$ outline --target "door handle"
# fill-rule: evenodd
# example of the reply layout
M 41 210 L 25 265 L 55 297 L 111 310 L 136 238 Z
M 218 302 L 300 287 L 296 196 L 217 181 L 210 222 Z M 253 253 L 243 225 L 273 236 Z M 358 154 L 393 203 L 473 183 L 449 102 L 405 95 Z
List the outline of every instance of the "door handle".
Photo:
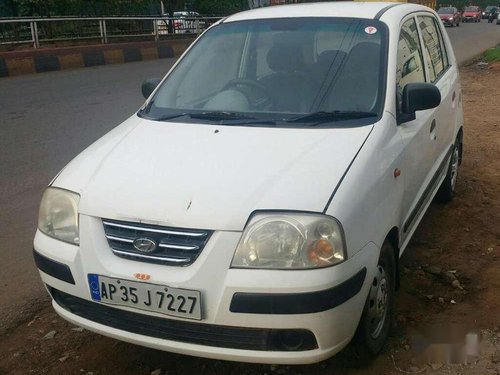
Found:
M 434 119 L 431 124 L 430 129 L 430 133 L 431 133 L 435 130 L 436 126 L 436 120 Z
M 437 138 L 436 131 L 435 133 L 436 125 L 436 121 L 434 118 L 433 120 L 430 127 L 430 136 L 431 140 L 436 140 Z

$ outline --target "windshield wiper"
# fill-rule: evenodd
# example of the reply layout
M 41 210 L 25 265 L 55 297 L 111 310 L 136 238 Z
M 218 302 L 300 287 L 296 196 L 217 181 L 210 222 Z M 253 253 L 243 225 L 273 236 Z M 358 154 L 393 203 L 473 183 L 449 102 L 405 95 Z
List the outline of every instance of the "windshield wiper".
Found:
M 157 121 L 166 121 L 177 118 L 186 116 L 195 119 L 206 120 L 220 122 L 226 122 L 231 125 L 276 125 L 276 121 L 272 120 L 260 119 L 254 117 L 248 116 L 241 114 L 232 112 L 220 111 L 211 111 L 209 112 L 187 112 L 174 114 L 156 118 L 151 119 Z
M 195 119 L 203 119 L 216 121 L 233 120 L 256 120 L 256 118 L 232 112 L 220 111 L 211 111 L 207 112 L 186 112 L 178 113 L 170 115 L 162 116 L 156 118 L 152 118 L 152 120 L 159 121 L 166 121 L 177 118 L 186 116 Z
M 233 112 L 225 111 L 209 111 L 205 112 L 199 112 L 187 113 L 191 118 L 198 119 L 204 119 L 217 121 L 230 120 L 255 120 L 256 118 Z
M 357 119 L 371 117 L 376 117 L 379 115 L 375 112 L 355 111 L 343 111 L 337 110 L 335 111 L 320 111 L 311 113 L 303 116 L 287 119 L 286 122 L 293 123 L 312 122 L 319 123 L 331 121 L 335 121 L 351 119 Z
M 180 117 L 189 116 L 189 114 L 187 113 L 178 113 L 178 114 L 163 116 L 156 118 L 151 118 L 151 120 L 156 121 L 166 121 L 172 119 L 174 119 Z
M 256 120 L 255 117 L 246 116 L 235 112 L 215 111 L 211 111 L 207 112 L 183 112 L 156 118 L 153 120 L 160 121 L 165 121 L 180 117 L 184 117 L 185 116 L 196 119 L 201 120 L 224 121 L 225 120 Z

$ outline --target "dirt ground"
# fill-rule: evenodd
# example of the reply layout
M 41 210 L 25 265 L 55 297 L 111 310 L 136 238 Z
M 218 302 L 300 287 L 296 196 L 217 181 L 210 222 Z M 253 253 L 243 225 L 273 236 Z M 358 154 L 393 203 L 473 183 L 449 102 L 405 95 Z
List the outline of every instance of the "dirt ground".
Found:
M 402 259 L 401 287 L 397 297 L 397 312 L 390 340 L 383 353 L 372 361 L 360 360 L 351 346 L 331 359 L 311 366 L 277 366 L 244 364 L 195 358 L 152 350 L 113 340 L 79 329 L 64 321 L 54 313 L 47 300 L 41 303 L 41 309 L 34 309 L 25 315 L 19 325 L 3 332 L 0 342 L 0 374 L 77 374 L 94 375 L 103 374 L 174 375 L 193 374 L 208 375 L 307 374 L 311 375 L 354 374 L 453 374 L 476 375 L 500 374 L 500 107 L 500 65 L 484 67 L 474 65 L 463 69 L 461 73 L 464 97 L 465 119 L 464 160 L 460 170 L 456 199 L 448 205 L 432 204 Z M 468 350 L 469 356 L 458 355 Z M 465 336 L 469 345 L 464 349 Z

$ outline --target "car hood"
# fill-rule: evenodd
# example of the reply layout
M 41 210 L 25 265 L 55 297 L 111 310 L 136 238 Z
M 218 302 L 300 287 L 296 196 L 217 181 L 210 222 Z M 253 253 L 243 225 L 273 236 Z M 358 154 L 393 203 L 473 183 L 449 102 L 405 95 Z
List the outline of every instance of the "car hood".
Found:
M 470 11 L 468 12 L 464 12 L 463 15 L 466 16 L 474 16 L 478 14 L 479 13 L 481 12 L 477 11 Z
M 158 224 L 176 227 L 223 230 L 242 230 L 251 213 L 256 210 L 292 210 L 322 212 L 332 193 L 371 131 L 373 125 L 342 129 L 296 129 L 205 125 L 148 121 L 136 117 L 130 119 L 88 148 L 63 170 L 53 185 L 79 192 L 81 196 L 79 209 L 80 213 L 97 217 Z

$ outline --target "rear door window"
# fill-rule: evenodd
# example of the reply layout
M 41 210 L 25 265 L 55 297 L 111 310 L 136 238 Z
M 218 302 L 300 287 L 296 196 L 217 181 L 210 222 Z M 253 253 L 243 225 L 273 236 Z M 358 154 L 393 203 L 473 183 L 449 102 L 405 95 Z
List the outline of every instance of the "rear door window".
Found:
M 434 17 L 430 16 L 418 16 L 418 20 L 424 45 L 424 57 L 427 67 L 429 75 L 429 81 L 432 83 L 436 81 L 444 72 L 448 66 L 448 61 L 443 39 Z

